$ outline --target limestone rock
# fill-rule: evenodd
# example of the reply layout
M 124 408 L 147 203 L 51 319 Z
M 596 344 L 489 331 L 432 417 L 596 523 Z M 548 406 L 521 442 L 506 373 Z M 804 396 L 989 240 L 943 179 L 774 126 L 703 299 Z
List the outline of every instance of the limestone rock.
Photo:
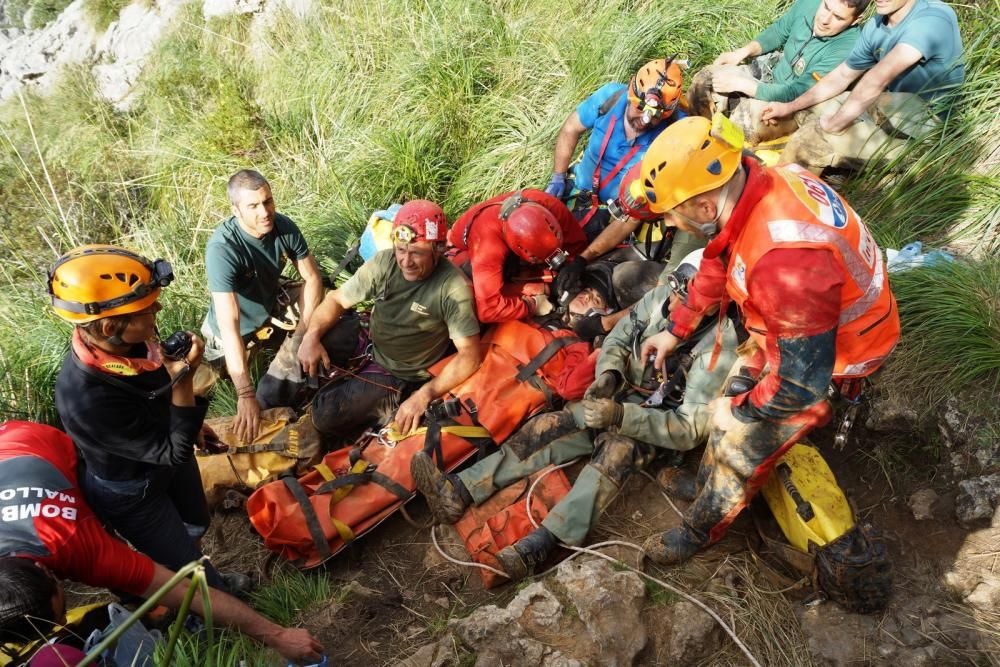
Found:
M 261 11 L 264 5 L 264 0 L 205 0 L 203 7 L 203 15 L 206 20 L 217 17 L 221 17 L 233 14 L 248 14 L 257 13 Z
M 631 665 L 635 657 L 645 646 L 647 637 L 641 614 L 645 596 L 645 587 L 639 576 L 631 571 L 616 571 L 608 561 L 601 559 L 577 560 L 560 563 L 555 579 L 563 588 L 570 603 L 575 607 L 591 638 L 600 651 L 596 661 L 603 665 Z
M 957 518 L 963 522 L 971 522 L 986 518 L 992 518 L 1000 499 L 1000 472 L 988 475 L 970 479 L 959 482 L 959 492 L 956 498 L 955 509 Z
M 882 433 L 891 432 L 914 432 L 920 430 L 921 418 L 915 409 L 904 402 L 902 398 L 896 395 L 875 398 L 869 405 L 869 410 L 865 425 L 868 430 Z
M 546 608 L 550 602 L 548 596 L 541 594 L 537 588 L 531 591 L 530 586 L 518 594 L 512 604 L 519 613 L 519 617 L 514 617 L 508 609 L 501 609 L 493 605 L 481 607 L 464 619 L 454 619 L 449 622 L 449 629 L 477 655 L 476 667 L 490 667 L 501 664 L 511 667 L 582 667 L 586 664 L 564 654 L 558 650 L 529 636 L 518 622 L 518 618 L 534 612 L 527 611 L 532 598 L 540 598 Z
M 933 506 L 938 497 L 937 493 L 932 489 L 927 488 L 919 490 L 911 495 L 908 501 L 908 505 L 913 513 L 914 519 L 918 520 L 924 520 L 933 519 Z
M 428 644 L 420 648 L 406 659 L 396 663 L 396 667 L 457 667 L 459 663 L 459 655 L 453 639 L 449 635 L 434 643 Z
M 723 631 L 716 621 L 703 610 L 692 603 L 685 600 L 673 605 L 670 625 L 667 631 L 669 637 L 666 646 L 666 655 L 668 664 L 680 667 L 697 664 L 717 650 Z
M 841 667 L 866 663 L 865 648 L 876 644 L 875 635 L 876 619 L 869 616 L 848 613 L 835 604 L 827 603 L 799 609 L 798 616 L 805 643 L 817 665 Z

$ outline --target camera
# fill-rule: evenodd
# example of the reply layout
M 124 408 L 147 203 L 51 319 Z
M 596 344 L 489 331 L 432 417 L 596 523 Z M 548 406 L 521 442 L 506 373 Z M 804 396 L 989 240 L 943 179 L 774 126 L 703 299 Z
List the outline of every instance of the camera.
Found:
M 175 361 L 183 360 L 190 351 L 192 346 L 192 335 L 185 331 L 176 331 L 160 343 L 163 356 L 168 359 Z

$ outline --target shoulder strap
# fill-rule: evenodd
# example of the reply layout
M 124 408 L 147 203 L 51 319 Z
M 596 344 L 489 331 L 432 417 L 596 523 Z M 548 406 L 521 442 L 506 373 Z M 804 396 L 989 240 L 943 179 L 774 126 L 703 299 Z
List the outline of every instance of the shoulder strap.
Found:
M 626 88 L 622 88 L 605 100 L 598 109 L 598 116 L 604 116 L 617 104 L 626 90 Z
M 520 382 L 524 382 L 535 374 L 541 367 L 555 356 L 559 351 L 568 346 L 575 343 L 582 342 L 582 339 L 575 336 L 567 336 L 563 337 L 556 337 L 547 344 L 533 357 L 529 363 L 519 369 L 516 379 Z
M 73 362 L 77 367 L 85 373 L 105 383 L 125 391 L 133 395 L 141 397 L 149 400 L 153 400 L 171 390 L 175 384 L 189 372 L 189 368 L 184 370 L 171 380 L 168 384 L 154 390 L 147 391 L 138 388 L 105 373 L 103 373 L 83 363 L 71 349 L 70 355 Z

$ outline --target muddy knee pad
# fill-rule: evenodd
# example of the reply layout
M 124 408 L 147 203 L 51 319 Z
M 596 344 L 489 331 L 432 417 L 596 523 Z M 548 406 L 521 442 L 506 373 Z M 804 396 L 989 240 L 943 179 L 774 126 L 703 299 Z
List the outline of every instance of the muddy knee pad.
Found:
M 794 163 L 802 166 L 817 174 L 834 162 L 837 156 L 833 147 L 826 138 L 826 134 L 819 126 L 819 118 L 814 118 L 803 125 L 793 134 L 781 155 L 780 162 L 784 164 Z
M 595 452 L 591 464 L 594 468 L 611 480 L 620 487 L 631 474 L 640 467 L 643 459 L 643 449 L 637 441 L 628 437 L 613 433 L 604 432 L 595 441 Z
M 663 267 L 660 263 L 652 261 L 633 261 L 620 262 L 614 267 L 612 279 L 618 301 L 624 306 L 633 304 L 640 300 L 647 292 L 655 288 Z
M 332 364 L 343 368 L 347 366 L 352 358 L 364 352 L 361 348 L 366 342 L 361 339 L 362 329 L 360 318 L 357 312 L 350 310 L 345 312 L 337 323 L 322 337 L 321 342 Z
M 505 443 L 518 458 L 523 461 L 553 441 L 566 435 L 581 431 L 582 427 L 578 426 L 572 413 L 567 410 L 562 410 L 555 412 L 544 413 L 531 418 L 517 431 L 509 437 Z

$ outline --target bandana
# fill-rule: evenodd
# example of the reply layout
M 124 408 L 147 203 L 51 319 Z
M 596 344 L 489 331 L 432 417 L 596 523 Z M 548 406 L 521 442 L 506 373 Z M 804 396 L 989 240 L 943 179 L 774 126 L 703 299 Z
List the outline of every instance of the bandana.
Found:
M 110 375 L 129 377 L 157 370 L 163 365 L 158 345 L 145 342 L 147 353 L 144 359 L 119 356 L 108 353 L 86 342 L 79 329 L 75 329 L 72 338 L 72 349 L 81 362 L 90 367 Z

